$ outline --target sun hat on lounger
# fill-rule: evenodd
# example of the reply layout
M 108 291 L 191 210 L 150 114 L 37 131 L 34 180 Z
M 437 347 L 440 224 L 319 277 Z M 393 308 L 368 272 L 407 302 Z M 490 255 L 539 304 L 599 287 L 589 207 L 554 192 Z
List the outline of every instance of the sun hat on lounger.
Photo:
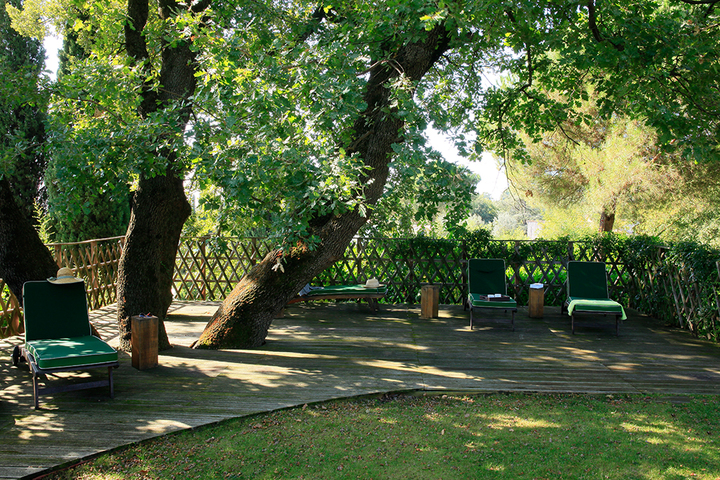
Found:
M 376 288 L 380 287 L 380 284 L 377 278 L 372 278 L 368 280 L 367 279 L 365 286 L 367 288 Z
M 67 267 L 63 267 L 58 270 L 56 277 L 51 277 L 46 280 L 51 283 L 56 284 L 74 283 L 83 282 L 83 280 L 74 276 L 73 271 Z

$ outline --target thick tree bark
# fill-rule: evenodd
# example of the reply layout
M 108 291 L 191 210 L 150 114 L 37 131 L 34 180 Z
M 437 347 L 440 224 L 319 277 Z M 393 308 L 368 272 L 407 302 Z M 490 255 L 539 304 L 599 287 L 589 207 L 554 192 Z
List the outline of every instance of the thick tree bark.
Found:
M 153 177 L 142 176 L 133 199 L 133 206 L 124 249 L 120 260 L 117 285 L 118 310 L 117 315 L 121 349 L 131 350 L 131 316 L 149 313 L 159 317 L 159 349 L 170 348 L 164 324 L 164 320 L 172 299 L 172 281 L 178 244 L 184 223 L 192 212 L 183 188 L 182 173 L 174 170 L 176 157 L 173 153 L 157 150 L 157 156 L 167 160 L 166 174 Z M 160 79 L 160 87 L 155 89 L 150 76 L 142 92 L 140 114 L 146 116 L 175 102 L 184 102 L 185 106 L 177 119 L 176 126 L 180 132 L 186 127 L 191 111 L 190 100 L 196 89 L 196 56 L 189 39 L 162 45 Z M 131 57 L 149 71 L 151 65 L 144 32 L 149 13 L 149 0 L 128 0 L 128 19 L 125 29 L 126 50 Z M 182 5 L 172 0 L 159 0 L 160 16 L 167 20 L 191 4 Z M 200 12 L 210 4 L 208 0 L 192 4 L 192 11 Z
M 611 233 L 613 230 L 616 213 L 617 204 L 617 200 L 613 198 L 613 200 L 603 207 L 602 211 L 600 215 L 599 228 L 599 233 Z
M 134 195 L 132 212 L 124 249 L 120 260 L 117 284 L 117 312 L 120 337 L 120 349 L 131 350 L 131 316 L 151 313 L 159 318 L 159 349 L 170 348 L 164 324 L 165 317 L 172 300 L 172 280 L 178 243 L 184 222 L 191 213 L 191 209 L 184 192 L 182 179 L 170 174 L 151 178 L 141 178 L 138 189 Z
M 299 245 L 290 252 L 273 252 L 267 256 L 247 274 L 228 296 L 209 322 L 201 336 L 194 344 L 194 348 L 231 348 L 256 347 L 264 342 L 272 320 L 298 291 L 315 276 L 341 258 L 350 241 L 367 219 L 355 210 L 325 221 L 315 232 L 322 241 L 312 252 Z M 423 41 L 402 46 L 389 57 L 391 61 L 378 63 L 371 71 L 364 95 L 367 107 L 354 123 L 354 140 L 347 150 L 358 153 L 370 169 L 362 182 L 368 205 L 374 205 L 383 193 L 389 170 L 393 144 L 401 141 L 404 122 L 395 116 L 385 113 L 390 108 L 391 92 L 386 81 L 398 76 L 400 71 L 413 82 L 418 82 L 447 49 L 449 40 L 444 26 L 437 26 Z M 282 257 L 282 269 L 277 266 L 278 256 Z
M 21 208 L 16 204 L 9 180 L 3 177 L 0 181 L 0 278 L 4 279 L 13 293 L 18 299 L 22 299 L 22 285 L 29 280 L 43 280 L 56 274 L 58 268 L 51 253 L 41 240 L 36 230 Z
M 599 233 L 611 233 L 613 230 L 615 218 L 615 213 L 611 212 L 603 211 L 600 216 Z

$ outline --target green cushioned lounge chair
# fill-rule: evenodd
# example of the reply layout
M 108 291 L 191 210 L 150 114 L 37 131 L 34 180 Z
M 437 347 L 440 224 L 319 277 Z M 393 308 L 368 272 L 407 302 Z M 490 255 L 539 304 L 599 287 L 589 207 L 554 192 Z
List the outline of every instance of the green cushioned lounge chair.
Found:
M 575 315 L 579 313 L 614 315 L 616 322 L 616 334 L 619 335 L 620 320 L 625 320 L 626 316 L 622 305 L 610 299 L 608 292 L 606 266 L 604 262 L 593 262 L 569 261 L 567 268 L 567 299 L 564 306 L 571 318 L 571 328 L 574 335 Z
M 39 396 L 58 392 L 108 386 L 110 390 L 110 397 L 114 397 L 113 378 L 113 369 L 119 366 L 117 351 L 100 339 L 92 335 L 87 306 L 85 287 L 82 281 L 71 283 L 52 283 L 48 281 L 29 281 L 23 285 L 23 300 L 25 331 L 25 342 L 23 346 L 17 346 L 13 354 L 13 364 L 17 366 L 21 360 L 26 361 L 33 376 L 33 390 L 35 409 L 39 408 Z M 103 380 L 40 388 L 39 377 L 44 376 L 47 384 L 47 375 L 58 372 L 85 370 L 98 368 L 108 368 L 108 378 Z
M 322 300 L 343 299 L 366 300 L 373 312 L 377 312 L 379 308 L 378 300 L 384 297 L 387 293 L 387 285 L 381 285 L 372 289 L 363 284 L 356 285 L 340 285 L 330 286 L 313 289 L 301 296 L 296 297 L 289 301 L 288 304 L 303 302 Z
M 489 309 L 511 311 L 511 321 L 512 328 L 514 332 L 514 318 L 517 311 L 517 304 L 514 299 L 507 297 L 506 271 L 504 259 L 469 259 L 468 264 L 468 300 L 467 305 L 470 309 L 470 330 L 473 326 L 475 309 Z M 499 294 L 503 296 L 499 299 L 493 300 L 490 296 Z

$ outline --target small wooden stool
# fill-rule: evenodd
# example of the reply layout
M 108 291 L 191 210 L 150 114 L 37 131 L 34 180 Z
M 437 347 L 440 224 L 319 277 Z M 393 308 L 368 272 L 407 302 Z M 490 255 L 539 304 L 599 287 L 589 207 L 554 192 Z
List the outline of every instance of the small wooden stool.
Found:
M 157 317 L 153 316 L 131 316 L 131 323 L 132 366 L 140 371 L 158 366 L 158 344 L 159 322 Z
M 420 318 L 438 318 L 438 309 L 440 285 L 423 285 L 421 288 L 421 311 Z
M 535 288 L 534 289 L 532 285 L 529 290 L 528 315 L 532 318 L 543 318 L 544 296 L 544 288 Z

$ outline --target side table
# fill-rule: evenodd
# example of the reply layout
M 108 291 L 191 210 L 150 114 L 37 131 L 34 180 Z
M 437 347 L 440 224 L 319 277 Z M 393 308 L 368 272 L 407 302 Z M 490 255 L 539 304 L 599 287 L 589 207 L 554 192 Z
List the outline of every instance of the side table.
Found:
M 438 309 L 440 285 L 423 285 L 421 288 L 421 311 L 420 318 L 438 318 Z
M 140 315 L 131 317 L 131 324 L 132 366 L 140 371 L 158 366 L 158 344 L 159 322 L 157 317 L 151 316 Z
M 528 315 L 532 318 L 543 318 L 544 296 L 544 284 L 532 284 L 529 290 Z

